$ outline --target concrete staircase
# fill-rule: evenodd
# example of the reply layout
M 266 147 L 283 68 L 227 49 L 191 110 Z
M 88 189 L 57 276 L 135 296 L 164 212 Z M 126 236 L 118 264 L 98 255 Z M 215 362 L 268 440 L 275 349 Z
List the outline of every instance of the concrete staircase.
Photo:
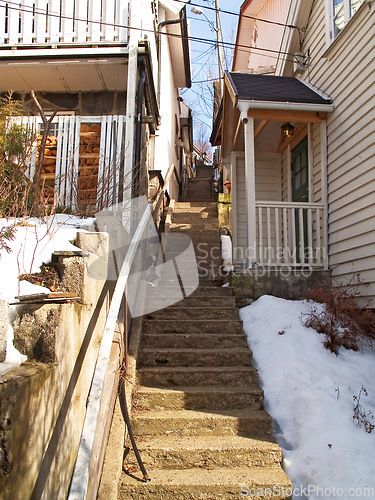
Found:
M 252 498 L 265 498 L 265 488 L 279 487 L 280 494 L 275 490 L 271 498 L 288 498 L 286 491 L 292 485 L 280 466 L 281 450 L 272 437 L 272 422 L 268 413 L 262 409 L 263 394 L 258 384 L 257 372 L 252 366 L 252 354 L 248 347 L 231 289 L 220 286 L 218 273 L 220 266 L 218 228 L 214 202 L 191 201 L 176 204 L 171 230 L 188 233 L 194 242 L 200 268 L 200 285 L 192 295 L 172 306 L 145 316 L 138 365 L 138 386 L 134 394 L 132 422 L 140 453 L 152 482 L 142 483 L 137 463 L 130 445 L 124 463 L 124 469 L 118 491 L 118 499 L 203 499 L 207 500 L 239 498 L 253 487 L 259 492 Z M 207 259 L 199 251 L 198 244 L 205 244 Z

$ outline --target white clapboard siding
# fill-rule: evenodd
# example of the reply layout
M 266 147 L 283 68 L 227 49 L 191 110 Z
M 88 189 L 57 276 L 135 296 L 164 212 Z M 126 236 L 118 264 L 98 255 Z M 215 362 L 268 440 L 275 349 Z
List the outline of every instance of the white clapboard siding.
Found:
M 281 40 L 284 32 L 284 26 L 266 23 L 255 22 L 255 26 L 251 45 L 255 47 L 266 48 L 276 51 L 273 53 L 262 50 L 253 49 L 250 53 L 248 68 L 255 68 L 275 66 L 278 58 L 277 51 L 279 49 Z M 278 0 L 277 2 L 271 1 L 265 2 L 259 11 L 252 14 L 261 19 L 276 20 L 286 19 L 290 4 L 290 0 Z M 261 23 L 261 29 L 258 28 Z
M 315 0 L 308 23 L 303 51 L 309 50 L 312 56 L 308 73 L 301 76 L 331 96 L 336 109 L 329 114 L 327 122 L 329 225 L 329 263 L 335 278 L 350 277 L 350 273 L 361 272 L 361 278 L 367 283 L 359 288 L 364 303 L 369 299 L 371 307 L 375 307 L 375 253 L 374 249 L 375 233 L 375 152 L 374 141 L 375 119 L 375 97 L 373 87 L 375 68 L 375 48 L 373 36 L 375 21 L 375 10 L 367 4 L 354 16 L 331 47 L 327 48 L 325 38 L 325 0 Z
M 18 45 L 72 43 L 84 43 L 117 42 L 126 43 L 128 38 L 128 0 L 21 0 L 17 2 L 2 2 L 0 6 L 0 44 L 14 46 Z

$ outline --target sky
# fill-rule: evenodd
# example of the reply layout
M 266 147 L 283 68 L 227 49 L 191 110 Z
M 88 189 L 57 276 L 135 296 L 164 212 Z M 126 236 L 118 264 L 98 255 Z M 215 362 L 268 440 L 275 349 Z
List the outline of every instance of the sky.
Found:
M 194 141 L 203 139 L 208 140 L 211 132 L 212 124 L 212 81 L 206 81 L 218 76 L 218 57 L 216 47 L 216 33 L 204 16 L 195 14 L 191 10 L 194 6 L 199 7 L 215 26 L 215 0 L 193 0 L 186 6 L 190 29 L 189 33 L 192 38 L 201 38 L 202 42 L 191 40 L 192 85 L 191 89 L 182 89 L 181 95 L 188 106 L 192 109 L 194 128 Z M 238 16 L 243 0 L 219 0 L 219 8 L 228 11 L 235 13 L 235 15 L 220 13 L 222 32 L 222 39 L 224 43 L 235 43 L 238 21 Z M 225 70 L 231 70 L 232 53 L 228 48 L 224 48 Z

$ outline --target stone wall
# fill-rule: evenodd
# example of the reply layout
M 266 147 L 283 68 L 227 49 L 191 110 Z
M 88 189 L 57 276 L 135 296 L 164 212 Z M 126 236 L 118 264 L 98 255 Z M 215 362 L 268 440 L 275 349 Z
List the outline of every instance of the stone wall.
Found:
M 264 268 L 262 272 L 258 271 L 249 271 L 245 273 L 233 273 L 230 277 L 229 281 L 233 289 L 236 300 L 237 306 L 242 307 L 250 304 L 263 295 L 270 295 L 290 300 L 299 300 L 312 298 L 312 292 L 315 288 L 331 286 L 331 271 L 312 271 L 309 273 L 296 270 L 288 270 L 286 269 L 282 272 Z
M 79 246 L 84 250 L 90 250 L 89 260 L 78 257 L 61 258 L 68 274 L 64 277 L 82 298 L 72 303 L 19 306 L 19 317 L 14 329 L 16 342 L 21 350 L 28 355 L 28 361 L 0 378 L 0 499 L 5 500 L 49 499 L 57 500 L 66 498 L 78 448 L 85 415 L 86 404 L 108 307 L 108 292 L 105 283 L 107 268 L 108 240 L 106 235 L 80 233 Z M 86 271 L 91 260 L 96 261 L 95 276 Z

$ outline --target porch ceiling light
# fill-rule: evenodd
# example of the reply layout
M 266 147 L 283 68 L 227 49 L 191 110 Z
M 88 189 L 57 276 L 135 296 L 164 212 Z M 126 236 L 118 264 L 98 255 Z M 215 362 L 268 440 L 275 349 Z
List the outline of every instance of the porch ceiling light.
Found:
M 289 122 L 287 123 L 282 125 L 281 128 L 282 135 L 287 138 L 293 136 L 294 134 L 295 127 L 291 124 Z

